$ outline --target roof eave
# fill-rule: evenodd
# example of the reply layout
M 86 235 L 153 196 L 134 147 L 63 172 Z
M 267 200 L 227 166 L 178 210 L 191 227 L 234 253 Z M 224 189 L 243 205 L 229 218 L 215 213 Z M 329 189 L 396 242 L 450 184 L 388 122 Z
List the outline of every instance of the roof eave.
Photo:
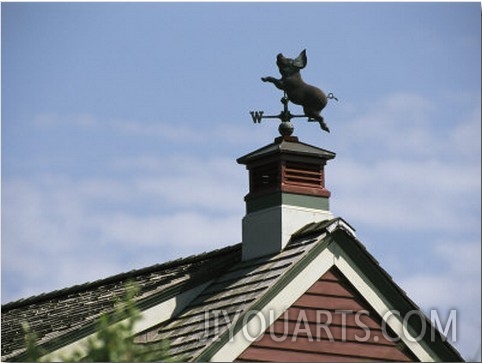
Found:
M 301 142 L 289 142 L 281 141 L 281 143 L 272 143 L 241 157 L 236 160 L 238 164 L 247 164 L 262 158 L 266 158 L 273 155 L 282 154 L 302 156 L 307 156 L 326 160 L 330 160 L 336 158 L 336 153 Z

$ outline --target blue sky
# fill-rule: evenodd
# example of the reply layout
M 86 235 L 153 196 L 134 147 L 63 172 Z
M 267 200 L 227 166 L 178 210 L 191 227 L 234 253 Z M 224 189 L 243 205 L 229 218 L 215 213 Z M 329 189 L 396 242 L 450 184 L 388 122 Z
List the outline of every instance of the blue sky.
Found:
M 277 125 L 270 120 L 254 126 L 248 111 L 280 112 L 280 91 L 259 79 L 268 75 L 279 77 L 274 59 L 279 52 L 292 57 L 307 48 L 308 64 L 302 74 L 306 81 L 338 96 L 339 102 L 331 101 L 323 112 L 332 133 L 322 133 L 316 124 L 295 119 L 295 134 L 305 142 L 337 152 L 337 156 L 326 168 L 332 211 L 354 226 L 361 241 L 424 312 L 437 308 L 442 319 L 452 309 L 458 309 L 456 345 L 465 357 L 480 359 L 481 297 L 481 178 L 481 34 L 480 3 L 307 3 L 1 3 L 2 79 L 2 303 L 236 243 L 241 241 L 241 223 L 248 180 L 246 171 L 234 159 L 271 142 L 277 135 Z M 301 109 L 291 105 L 294 114 Z

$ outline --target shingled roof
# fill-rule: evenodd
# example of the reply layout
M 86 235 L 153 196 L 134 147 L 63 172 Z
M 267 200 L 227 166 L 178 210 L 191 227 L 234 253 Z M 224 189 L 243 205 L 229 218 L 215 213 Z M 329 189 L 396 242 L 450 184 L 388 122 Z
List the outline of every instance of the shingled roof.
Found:
M 95 332 L 97 319 L 103 314 L 112 312 L 117 301 L 125 295 L 128 283 L 135 283 L 141 289 L 135 299 L 141 309 L 144 310 L 178 295 L 182 292 L 202 284 L 225 272 L 234 264 L 240 261 L 241 243 L 207 253 L 188 257 L 113 276 L 103 279 L 19 300 L 2 305 L 2 360 L 12 360 L 21 357 L 25 349 L 22 323 L 27 322 L 38 339 L 38 343 L 49 352 Z
M 349 281 L 366 305 L 370 305 L 377 316 L 382 316 L 384 309 L 396 309 L 403 315 L 418 308 L 396 284 L 356 238 L 353 229 L 340 218 L 309 224 L 294 234 L 290 242 L 284 250 L 276 254 L 241 262 L 241 244 L 140 270 L 133 271 L 106 279 L 2 305 L 2 360 L 22 360 L 24 351 L 21 321 L 27 321 L 39 338 L 39 343 L 49 352 L 58 352 L 70 345 L 74 345 L 94 332 L 96 319 L 103 313 L 111 311 L 116 298 L 125 293 L 125 282 L 135 281 L 142 289 L 135 299 L 145 318 L 136 331 L 135 341 L 139 344 L 154 344 L 167 338 L 173 359 L 193 361 L 236 360 L 251 344 L 237 339 L 245 327 L 255 323 L 253 312 L 266 314 L 268 310 L 278 309 L 278 317 L 324 275 L 335 268 L 340 277 Z M 431 329 L 416 343 L 403 339 L 397 345 L 386 345 L 386 349 L 396 349 L 404 353 L 408 359 L 454 361 L 464 360 L 436 329 L 434 340 L 430 335 Z M 343 359 L 365 359 L 376 360 L 374 356 L 363 356 L 341 350 L 331 355 Z M 388 325 L 392 332 L 399 335 L 400 322 L 392 318 Z M 414 337 L 421 331 L 420 321 L 416 321 L 408 327 Z M 222 312 L 217 325 L 208 326 L 215 312 Z M 430 321 L 425 317 L 425 323 L 432 327 Z

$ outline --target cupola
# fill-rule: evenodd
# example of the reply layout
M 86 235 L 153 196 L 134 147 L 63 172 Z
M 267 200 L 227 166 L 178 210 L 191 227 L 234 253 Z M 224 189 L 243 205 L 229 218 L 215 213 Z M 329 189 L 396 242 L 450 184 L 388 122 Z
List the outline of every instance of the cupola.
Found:
M 242 222 L 242 252 L 243 260 L 248 260 L 254 258 L 277 253 L 286 246 L 294 232 L 309 223 L 333 218 L 329 208 L 330 191 L 325 187 L 325 166 L 327 161 L 335 158 L 335 153 L 310 145 L 300 142 L 297 137 L 285 135 L 277 138 L 270 144 L 239 158 L 237 162 L 245 165 L 249 172 L 249 193 L 245 196 L 246 214 Z

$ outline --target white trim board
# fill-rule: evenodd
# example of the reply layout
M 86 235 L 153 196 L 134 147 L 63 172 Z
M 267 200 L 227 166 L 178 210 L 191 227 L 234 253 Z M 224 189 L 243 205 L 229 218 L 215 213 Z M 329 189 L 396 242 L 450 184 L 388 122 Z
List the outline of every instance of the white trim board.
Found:
M 253 318 L 220 349 L 215 353 L 211 359 L 214 362 L 221 362 L 232 361 L 238 357 L 252 342 L 264 334 L 264 330 L 272 324 L 279 317 L 303 294 L 325 273 L 333 266 L 332 253 L 325 249 L 299 274 L 265 306 L 259 311 L 257 315 L 262 315 L 261 319 Z M 249 333 L 252 340 L 245 339 L 245 331 L 252 332 L 260 333 L 252 337 Z M 261 321 L 267 322 L 265 329 L 261 329 Z
M 351 283 L 354 287 L 367 301 L 382 318 L 391 309 L 383 296 L 368 280 L 360 271 L 354 268 L 355 264 L 336 243 L 332 243 L 317 256 L 266 305 L 250 320 L 223 346 L 209 359 L 214 362 L 233 361 L 258 338 L 262 336 L 267 328 L 279 317 L 325 273 L 335 265 L 340 271 Z M 413 337 L 409 338 L 401 320 L 397 316 L 393 315 L 386 323 L 401 339 L 417 358 L 421 361 L 434 361 L 438 359 L 434 356 L 418 342 L 414 341 Z M 323 234 L 316 243 L 320 243 L 325 238 L 327 234 Z M 250 339 L 246 339 L 246 332 L 249 332 Z M 266 322 L 263 330 L 262 322 Z M 252 335 L 253 331 L 258 333 Z
M 364 298 L 377 313 L 382 317 L 388 312 L 394 309 L 388 305 L 386 300 L 380 292 L 371 284 L 367 278 L 354 268 L 355 264 L 338 245 L 334 244 L 327 248 L 333 253 L 335 263 L 334 264 Z M 418 359 L 423 362 L 436 361 L 437 357 L 432 356 L 422 345 L 415 341 L 414 336 L 407 336 L 410 334 L 404 327 L 398 316 L 391 315 L 392 318 L 386 321 L 386 324 L 395 332 Z

